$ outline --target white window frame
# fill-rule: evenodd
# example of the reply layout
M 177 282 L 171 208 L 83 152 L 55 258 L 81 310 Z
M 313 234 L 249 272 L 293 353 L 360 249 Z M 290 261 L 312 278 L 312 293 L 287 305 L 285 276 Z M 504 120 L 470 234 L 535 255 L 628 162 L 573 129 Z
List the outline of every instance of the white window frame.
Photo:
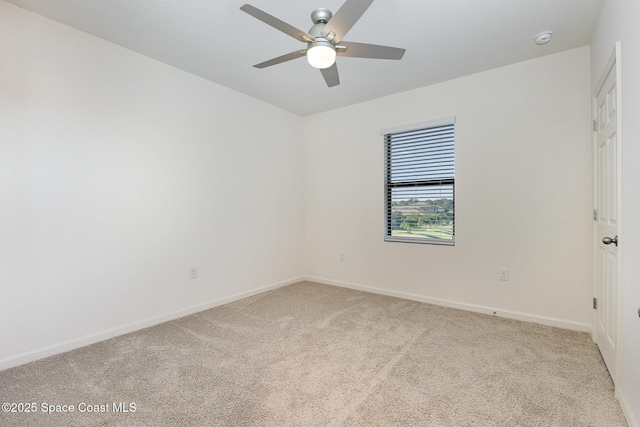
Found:
M 456 117 L 449 117 L 441 119 L 390 128 L 381 130 L 380 133 L 384 138 L 384 241 L 399 242 L 455 246 L 455 129 Z M 392 195 L 394 189 L 405 188 L 409 191 L 413 189 L 428 191 L 433 187 L 440 189 L 450 189 L 450 197 L 453 203 L 451 214 L 452 228 L 452 235 L 450 239 L 408 236 L 393 236 L 392 221 Z M 393 137 L 401 137 L 406 133 L 432 130 L 437 131 L 439 127 L 444 131 L 450 129 L 453 144 L 451 147 L 451 141 L 442 144 L 446 154 L 450 156 L 446 158 L 447 166 L 443 168 L 435 165 L 431 162 L 424 163 L 424 155 L 416 165 L 411 165 L 414 170 L 417 166 L 422 178 L 412 178 L 406 173 L 402 180 L 392 180 L 392 161 L 394 157 L 392 142 Z M 396 146 L 395 155 L 396 160 L 400 154 L 400 148 Z M 427 139 L 433 137 L 425 137 L 425 140 L 416 141 L 417 145 L 424 144 Z M 439 142 L 429 140 L 428 145 L 434 145 Z M 405 148 L 406 143 L 400 142 Z M 430 156 L 429 160 L 434 160 Z M 424 178 L 429 175 L 429 179 Z

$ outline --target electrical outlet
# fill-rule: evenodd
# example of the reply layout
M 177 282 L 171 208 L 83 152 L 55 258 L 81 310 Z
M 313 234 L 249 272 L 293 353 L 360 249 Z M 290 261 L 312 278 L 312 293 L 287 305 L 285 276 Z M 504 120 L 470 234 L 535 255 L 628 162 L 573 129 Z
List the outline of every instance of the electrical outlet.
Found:
M 198 278 L 198 268 L 196 267 L 190 267 L 189 270 L 189 279 L 194 279 Z
M 338 259 L 340 260 L 338 261 L 345 261 L 345 257 L 344 252 L 340 252 L 339 255 Z
M 499 280 L 504 281 L 508 281 L 509 279 L 509 269 L 507 268 L 500 268 L 499 271 Z

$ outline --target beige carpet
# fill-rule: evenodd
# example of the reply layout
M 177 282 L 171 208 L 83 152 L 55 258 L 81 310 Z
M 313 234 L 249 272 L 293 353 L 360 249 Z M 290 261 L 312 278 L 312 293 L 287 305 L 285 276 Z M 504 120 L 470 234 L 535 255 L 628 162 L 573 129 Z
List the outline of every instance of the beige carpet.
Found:
M 141 426 L 626 426 L 623 415 L 613 395 L 613 385 L 595 345 L 587 333 L 580 333 L 318 284 L 303 282 L 70 352 L 0 372 L 0 402 L 36 402 L 37 413 L 0 413 L 1 426 L 81 426 L 98 425 Z M 74 405 L 75 412 L 42 414 L 42 404 Z M 109 412 L 99 413 L 79 412 L 84 403 Z M 135 412 L 113 412 L 130 404 L 135 402 Z

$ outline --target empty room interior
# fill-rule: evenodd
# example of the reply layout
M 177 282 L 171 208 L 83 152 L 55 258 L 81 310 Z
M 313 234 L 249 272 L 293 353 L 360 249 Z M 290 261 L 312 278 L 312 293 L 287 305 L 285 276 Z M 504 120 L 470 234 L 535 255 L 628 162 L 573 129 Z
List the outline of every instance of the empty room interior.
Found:
M 635 0 L 426 0 L 220 1 L 0 0 L 0 425 L 166 425 L 631 426 L 640 427 L 640 223 L 640 97 L 640 4 Z

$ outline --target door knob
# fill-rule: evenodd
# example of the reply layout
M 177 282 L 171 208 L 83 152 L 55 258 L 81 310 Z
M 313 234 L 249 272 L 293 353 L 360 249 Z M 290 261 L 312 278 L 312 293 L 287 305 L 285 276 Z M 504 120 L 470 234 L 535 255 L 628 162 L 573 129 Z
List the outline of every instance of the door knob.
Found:
M 613 243 L 616 245 L 614 246 L 618 246 L 618 236 L 615 236 L 613 239 L 609 237 L 604 237 L 602 240 L 602 242 L 606 245 Z

